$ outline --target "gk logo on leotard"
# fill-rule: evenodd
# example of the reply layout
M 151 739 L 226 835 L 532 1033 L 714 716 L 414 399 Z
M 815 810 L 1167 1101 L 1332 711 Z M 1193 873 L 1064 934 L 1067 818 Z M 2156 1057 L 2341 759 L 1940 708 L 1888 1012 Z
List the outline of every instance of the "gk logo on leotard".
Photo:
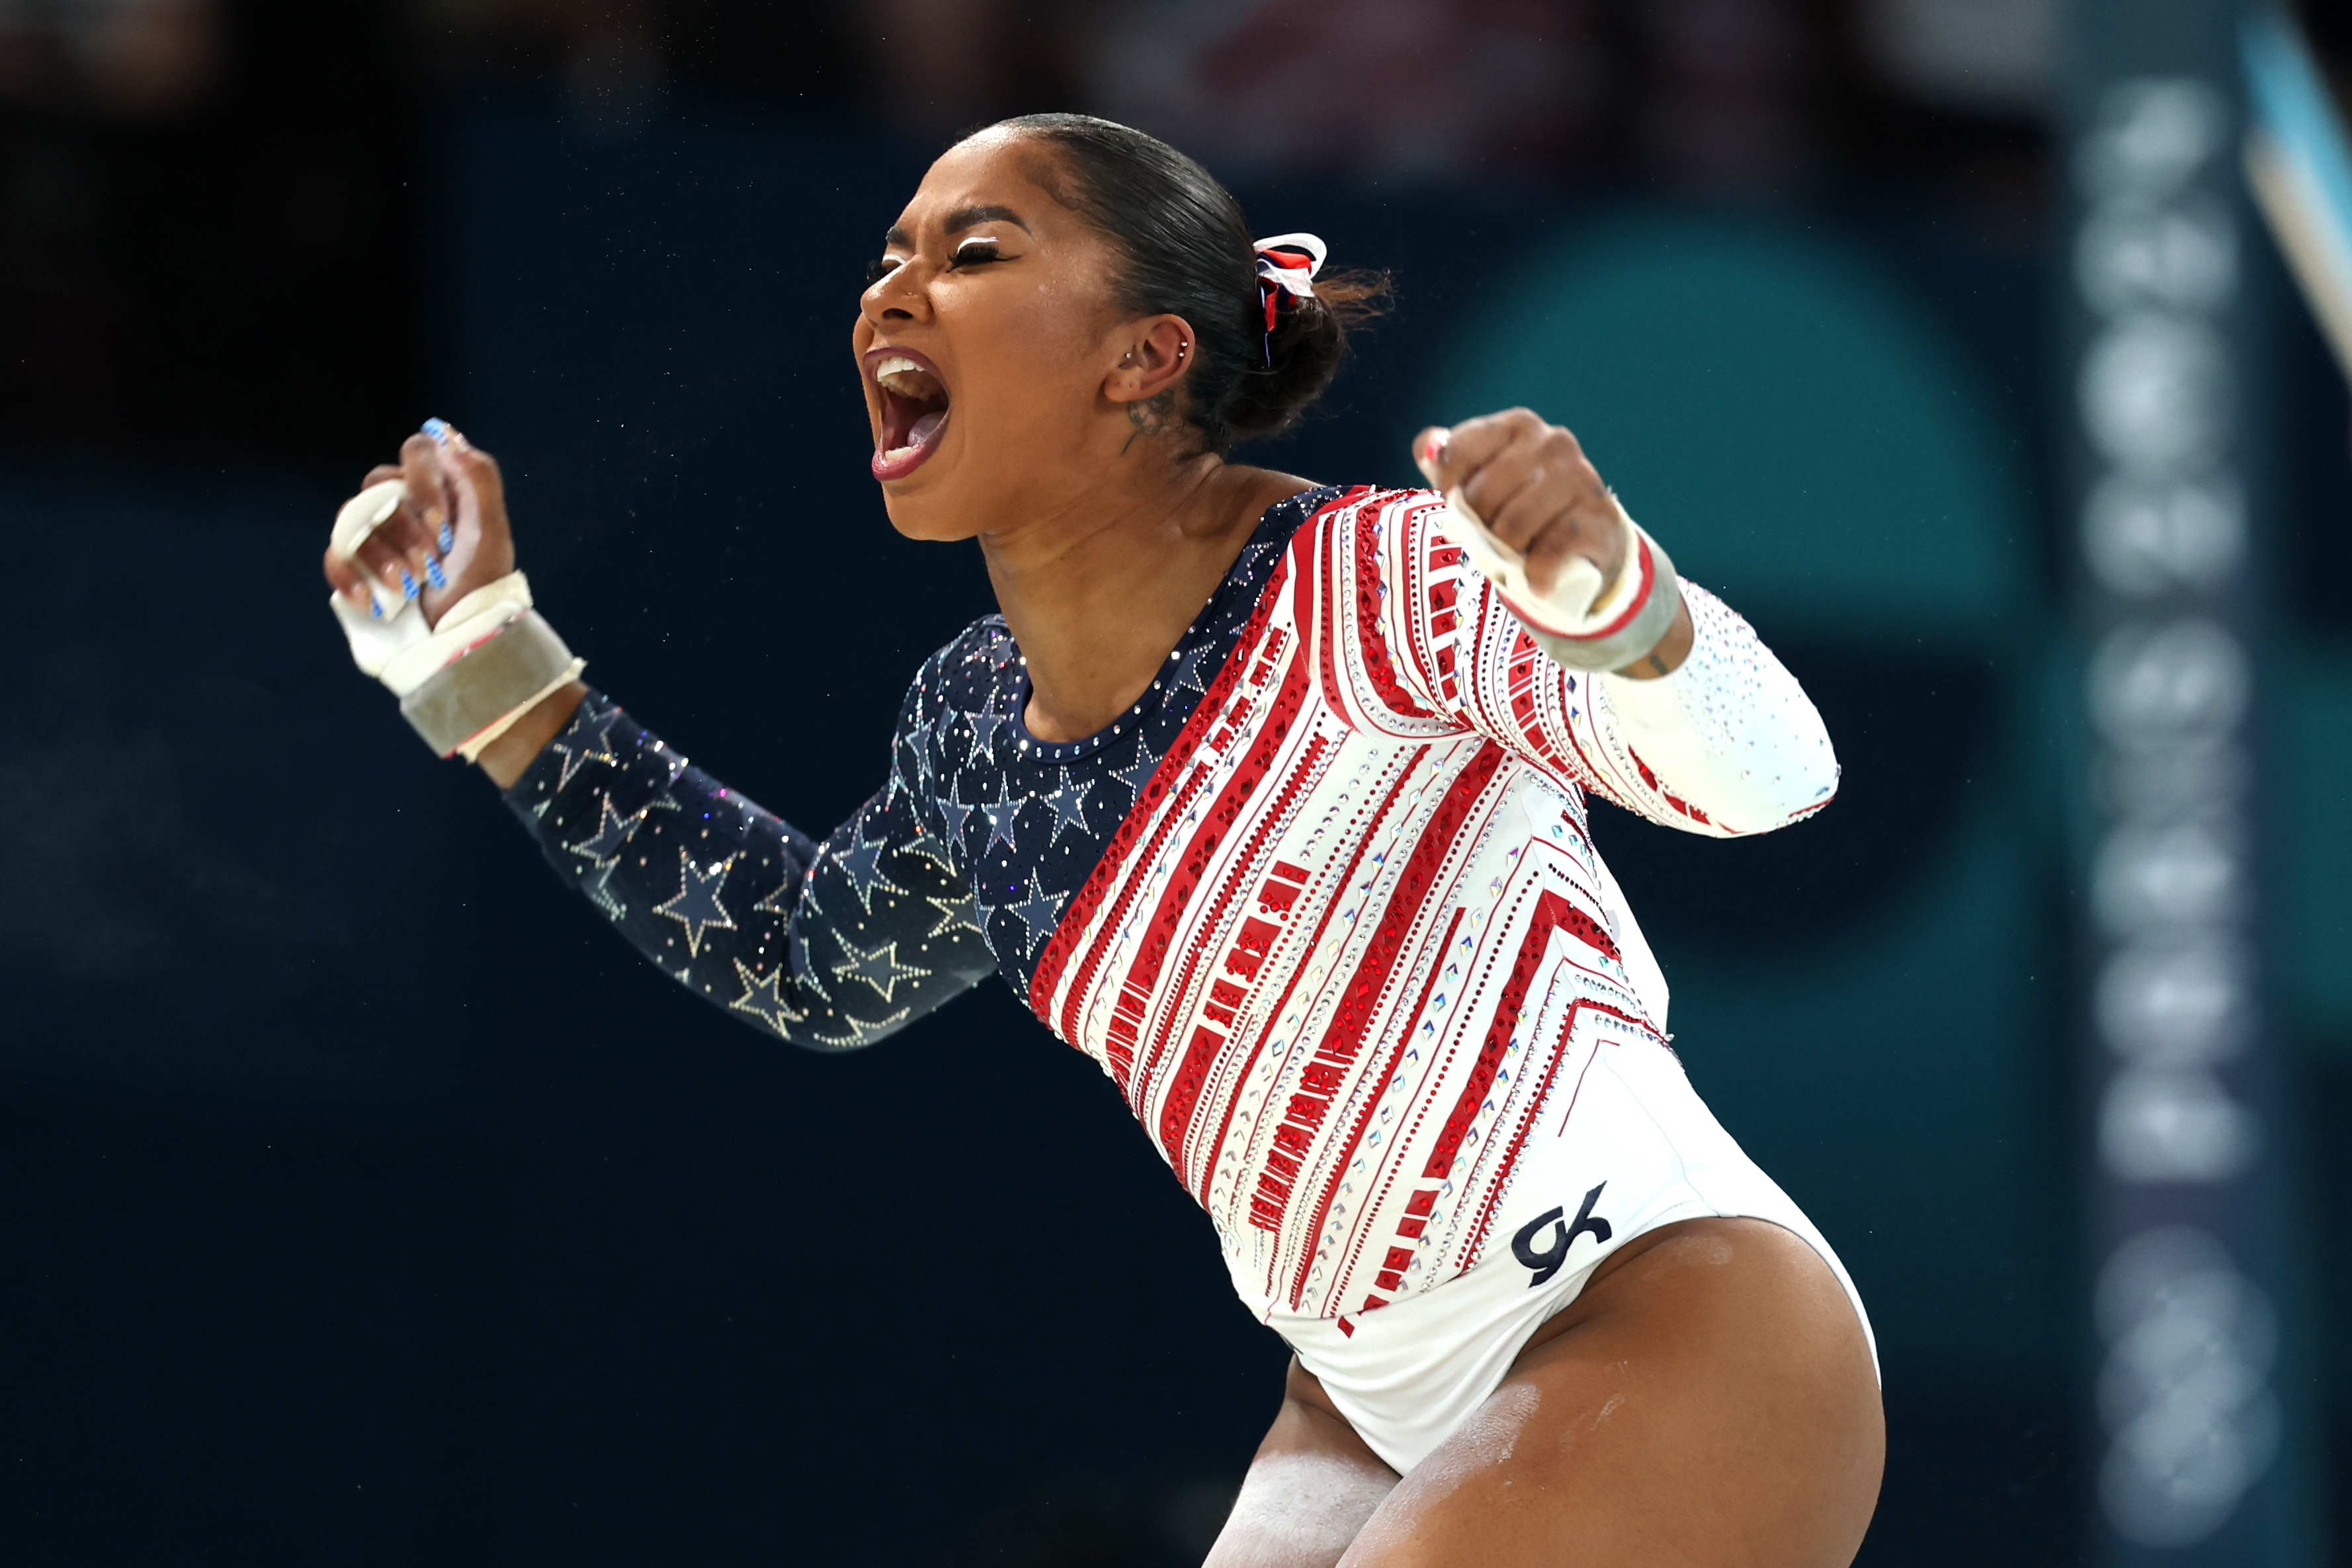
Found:
M 1552 1207 L 1522 1228 L 1512 1239 L 1512 1250 L 1518 1262 L 1534 1271 L 1529 1287 L 1539 1286 L 1559 1271 L 1577 1236 L 1589 1231 L 1598 1244 L 1606 1244 L 1613 1233 L 1609 1221 L 1591 1213 L 1605 1185 L 1605 1181 L 1586 1193 L 1573 1225 L 1562 1222 L 1563 1207 Z M 1553 1228 L 1554 1236 L 1549 1247 L 1538 1251 L 1532 1243 L 1540 1230 L 1548 1225 Z

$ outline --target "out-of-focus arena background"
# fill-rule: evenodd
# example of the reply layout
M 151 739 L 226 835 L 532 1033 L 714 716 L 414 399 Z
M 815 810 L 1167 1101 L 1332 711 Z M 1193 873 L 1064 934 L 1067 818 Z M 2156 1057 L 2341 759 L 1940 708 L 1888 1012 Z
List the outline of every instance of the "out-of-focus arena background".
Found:
M 1163 134 L 1229 182 L 1262 232 L 1318 231 L 1339 265 L 1392 268 L 1400 301 L 1303 433 L 1257 456 L 1324 480 L 1408 483 L 1413 428 L 1522 401 L 1574 427 L 1637 516 L 1753 619 L 1819 700 L 1844 763 L 1843 795 L 1822 819 L 1757 842 L 1688 841 L 1600 808 L 1597 831 L 1667 968 L 1677 1044 L 1702 1093 L 1838 1245 L 1874 1312 L 1891 1450 L 1865 1564 L 2352 1563 L 2352 432 L 2345 379 L 2237 174 L 2242 75 L 2230 7 L 2195 0 L 0 0 L 0 510 L 7 535 L 0 793 L 0 1557 L 12 1563 L 1197 1563 L 1276 1402 L 1284 1351 L 1232 1301 L 1208 1228 L 1097 1073 L 993 983 L 876 1050 L 833 1060 L 783 1049 L 678 993 L 558 886 L 478 778 L 431 760 L 342 652 L 316 569 L 333 507 L 428 413 L 500 455 L 536 591 L 602 685 L 717 774 L 821 832 L 878 783 L 897 697 L 921 655 L 989 605 L 975 554 L 898 540 L 875 497 L 847 336 L 864 260 L 944 140 L 989 117 L 1076 107 Z M 2223 843 L 2238 872 L 2230 944 L 2155 946 L 2158 972 L 2243 1014 L 2228 1051 L 2131 1058 L 2113 975 L 2148 928 L 2105 891 L 2139 823 L 2127 764 L 2212 756 L 2116 720 L 2096 674 L 2137 601 L 2099 549 L 2103 462 L 2194 402 L 2151 338 L 2099 273 L 2094 220 L 2189 191 L 2141 280 L 2201 277 L 2234 408 L 2223 441 L 2245 546 L 2212 618 L 2247 650 Z M 2191 184 L 2116 193 L 2113 168 L 2204 124 Z M 2347 13 L 2314 0 L 2300 23 L 2323 66 L 2352 70 Z M 2133 883 L 2158 905 L 2212 868 L 2186 850 Z M 2147 538 L 2205 538 L 2178 509 Z

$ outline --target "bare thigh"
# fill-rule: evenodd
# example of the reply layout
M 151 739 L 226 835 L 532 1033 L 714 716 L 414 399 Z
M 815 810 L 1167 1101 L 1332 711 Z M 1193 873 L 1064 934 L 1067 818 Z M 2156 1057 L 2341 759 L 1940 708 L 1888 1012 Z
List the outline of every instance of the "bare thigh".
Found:
M 1216 1568 L 1506 1568 L 1526 1565 L 1843 1568 L 1857 1550 L 1875 1502 L 1885 1448 L 1878 1391 L 1865 1335 L 1844 1291 L 1820 1257 L 1791 1233 L 1760 1220 L 1704 1219 L 1667 1227 L 1628 1246 L 1523 1351 L 1507 1379 L 1466 1425 L 1397 1482 L 1303 1373 L 1294 1372 L 1291 1394 L 1210 1564 Z M 1279 1498 L 1325 1523 L 1313 1539 L 1283 1540 L 1251 1524 L 1252 1485 L 1264 1521 Z M 1336 1532 L 1342 1519 L 1362 1521 L 1342 1551 Z
M 1817 1254 L 1791 1233 L 1759 1220 L 1707 1219 L 1665 1228 L 1591 1285 L 1522 1355 L 1479 1412 L 1389 1493 L 1340 1562 L 1347 1568 L 1558 1563 L 1843 1568 L 1858 1548 L 1874 1504 L 1885 1455 L 1879 1395 L 1865 1337 L 1844 1291 Z

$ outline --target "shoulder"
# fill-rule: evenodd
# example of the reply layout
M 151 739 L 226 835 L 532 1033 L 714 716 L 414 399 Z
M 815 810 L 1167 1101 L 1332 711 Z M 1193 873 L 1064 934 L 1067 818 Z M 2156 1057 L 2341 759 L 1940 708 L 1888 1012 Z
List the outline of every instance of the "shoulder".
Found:
M 1296 497 L 1285 504 L 1300 507 L 1288 544 L 1308 592 L 1335 596 L 1366 624 L 1382 622 L 1398 606 L 1395 592 L 1420 591 L 1433 574 L 1446 574 L 1460 564 L 1462 553 L 1446 537 L 1438 521 L 1445 515 L 1444 496 L 1429 489 L 1356 486 L 1325 487 Z
M 1363 484 L 1341 485 L 1312 485 L 1273 504 L 1265 515 L 1271 519 L 1288 514 L 1302 524 L 1319 522 L 1376 511 L 1392 505 L 1399 497 L 1417 494 L 1427 494 Z
M 959 716 L 969 716 L 1017 711 L 1020 659 L 1002 616 L 992 614 L 975 622 L 927 658 L 911 681 L 900 706 L 892 743 L 892 788 L 926 799 L 959 763 L 952 741 Z
M 1425 488 L 1359 486 L 1319 492 L 1323 498 L 1302 521 L 1297 538 L 1323 551 L 1337 572 L 1377 579 L 1399 571 L 1423 572 L 1451 565 L 1459 555 L 1439 524 L 1445 509 L 1443 494 Z
M 1266 544 L 1336 551 L 1340 561 L 1354 559 L 1368 567 L 1382 543 L 1430 532 L 1426 518 L 1444 506 L 1443 497 L 1433 491 L 1361 485 L 1313 486 L 1276 502 L 1267 509 L 1256 539 Z
M 1444 497 L 1427 489 L 1355 486 L 1293 498 L 1307 507 L 1290 548 L 1292 612 L 1301 623 L 1316 626 L 1328 652 L 1319 662 L 1326 700 L 1355 727 L 1397 737 L 1459 733 L 1461 724 L 1443 716 L 1435 693 L 1451 671 L 1453 655 L 1437 645 L 1457 622 L 1452 581 L 1459 552 L 1450 549 L 1433 521 L 1444 511 Z
M 1374 531 L 1385 538 L 1393 528 L 1410 528 L 1417 531 L 1427 531 L 1431 516 L 1444 506 L 1444 496 L 1428 489 L 1360 485 L 1344 486 L 1329 486 L 1301 493 L 1280 505 L 1299 507 L 1301 527 L 1326 530 Z
M 1019 653 L 1002 614 L 990 614 L 975 621 L 927 658 L 910 684 L 904 705 L 907 716 L 916 719 L 947 711 L 988 711 L 990 697 L 1019 684 L 1021 664 Z

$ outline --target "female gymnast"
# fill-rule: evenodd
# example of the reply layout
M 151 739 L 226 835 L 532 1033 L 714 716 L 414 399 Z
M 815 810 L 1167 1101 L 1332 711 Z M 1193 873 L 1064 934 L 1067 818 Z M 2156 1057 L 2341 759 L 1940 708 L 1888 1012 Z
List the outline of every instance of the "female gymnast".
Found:
M 1235 201 L 1193 162 L 1137 131 L 1075 115 L 1006 120 L 940 156 L 886 238 L 853 329 L 888 518 L 910 538 L 979 541 L 1000 607 L 924 663 L 901 706 L 887 779 L 853 818 L 816 842 L 701 772 L 576 678 L 581 664 L 528 605 L 495 464 L 436 421 L 344 510 L 326 565 L 356 655 L 438 750 L 478 760 L 552 862 L 645 954 L 703 999 L 800 1046 L 837 1051 L 869 1045 L 994 972 L 1108 1075 L 1214 1224 L 1235 1290 L 1296 1351 L 1282 1398 L 1210 1565 L 1845 1564 L 1861 1542 L 1882 1472 L 1883 1430 L 1873 1342 L 1853 1285 L 1822 1236 L 1705 1110 L 1666 1042 L 1666 985 L 1586 827 L 1589 793 L 1675 829 L 1722 837 L 1777 829 L 1828 802 L 1837 768 L 1812 706 L 1738 614 L 1686 581 L 1618 506 L 1570 433 L 1515 409 L 1416 439 L 1432 490 L 1332 486 L 1225 460 L 1234 442 L 1284 430 L 1332 378 L 1361 283 L 1323 278 L 1312 235 L 1255 243 Z

